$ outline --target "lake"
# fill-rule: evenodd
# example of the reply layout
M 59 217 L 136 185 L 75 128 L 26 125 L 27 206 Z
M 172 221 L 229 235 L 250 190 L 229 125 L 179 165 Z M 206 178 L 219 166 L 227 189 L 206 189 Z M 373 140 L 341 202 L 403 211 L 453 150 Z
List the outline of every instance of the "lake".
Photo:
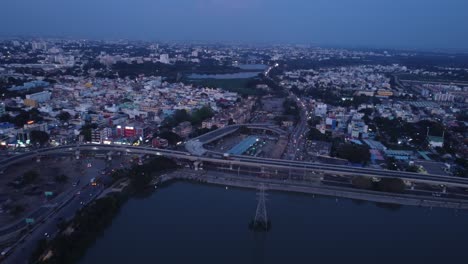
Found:
M 239 72 L 239 73 L 219 74 L 191 74 L 186 77 L 189 79 L 246 79 L 255 77 L 261 72 Z
M 262 64 L 240 64 L 235 67 L 237 67 L 244 70 L 257 70 L 262 71 L 267 69 L 268 67 L 268 65 Z
M 256 202 L 255 190 L 226 188 L 221 186 L 177 182 L 161 188 L 146 198 L 130 199 L 112 223 L 88 250 L 80 263 L 237 263 L 426 263 L 466 263 L 468 256 L 468 213 L 464 211 L 410 207 L 383 207 L 373 203 L 281 192 L 268 192 L 267 211 L 273 227 L 268 233 L 257 233 L 248 229 L 248 223 L 255 216 Z

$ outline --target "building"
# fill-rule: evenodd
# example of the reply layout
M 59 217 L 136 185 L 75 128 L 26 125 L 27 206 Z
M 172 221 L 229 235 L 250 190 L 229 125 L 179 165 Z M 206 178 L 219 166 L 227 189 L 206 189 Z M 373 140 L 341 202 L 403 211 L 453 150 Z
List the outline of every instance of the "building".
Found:
M 24 105 L 30 107 L 37 108 L 38 106 L 38 102 L 36 100 L 30 99 L 24 99 L 23 102 Z
M 149 132 L 149 127 L 145 127 L 138 125 L 128 125 L 122 126 L 124 125 L 118 125 L 116 128 L 116 136 L 118 137 L 131 138 L 145 138 L 146 136 Z
M 393 96 L 393 92 L 392 91 L 380 89 L 379 91 L 378 89 L 376 95 L 380 97 L 388 97 Z
M 428 135 L 428 140 L 429 146 L 433 148 L 438 147 L 443 147 L 444 141 L 443 137 L 429 136 Z
M 374 91 L 370 90 L 358 90 L 360 91 L 356 91 L 355 94 L 357 96 L 368 96 L 373 97 L 375 93 Z
M 161 54 L 160 57 L 159 61 L 164 64 L 168 64 L 170 63 L 169 56 L 168 54 Z
M 91 132 L 91 141 L 92 143 L 96 143 L 98 144 L 102 143 L 101 132 L 99 129 L 93 129 Z
M 7 134 L 13 131 L 15 127 L 14 124 L 7 122 L 1 122 L 0 125 L 0 134 Z
M 192 127 L 191 123 L 187 121 L 180 123 L 178 126 L 173 129 L 173 132 L 177 134 L 183 138 L 187 138 L 190 134 L 191 133 L 193 128 Z
M 287 120 L 283 120 L 281 123 L 282 126 L 285 127 L 289 128 L 293 126 L 294 125 L 294 121 L 293 120 L 289 120 L 289 119 Z
M 102 139 L 108 139 L 113 137 L 113 129 L 108 127 L 106 127 L 101 130 L 101 135 Z
M 51 92 L 47 91 L 43 91 L 41 92 L 35 93 L 26 95 L 26 99 L 29 99 L 34 100 L 39 103 L 42 103 L 47 101 L 50 100 L 51 96 Z
M 368 127 L 365 122 L 361 119 L 363 115 L 359 113 L 354 115 L 353 116 L 350 123 L 348 125 L 347 131 L 349 136 L 356 139 L 359 138 L 367 138 L 368 136 Z
M 254 136 L 250 136 L 245 139 L 230 149 L 227 153 L 234 155 L 241 155 L 244 153 L 253 146 L 259 142 L 259 138 Z
M 332 131 L 334 131 L 335 130 L 337 126 L 337 122 L 336 119 L 331 118 L 327 117 L 325 120 L 326 129 Z
M 394 150 L 388 149 L 383 151 L 386 157 L 392 157 L 398 160 L 410 160 L 413 154 L 413 151 L 399 150 Z
M 2 101 L 0 104 L 0 116 L 2 116 L 6 114 L 6 110 L 5 105 Z
M 209 119 L 202 122 L 202 128 L 206 128 L 211 129 L 214 124 L 214 118 L 210 119 Z
M 323 103 L 320 103 L 315 106 L 315 115 L 318 116 L 322 116 L 326 115 L 327 111 L 327 105 Z
M 434 101 L 447 102 L 453 102 L 455 97 L 455 96 L 449 93 L 435 93 L 433 97 Z
M 17 130 L 16 136 L 18 141 L 25 142 L 27 142 L 29 139 L 30 141 L 30 133 L 33 131 L 42 131 L 47 133 L 49 132 L 47 123 L 35 124 L 31 121 L 31 123 L 29 124 L 25 124 L 23 128 Z
M 156 148 L 164 148 L 168 147 L 169 143 L 168 144 L 168 140 L 161 138 L 157 137 L 152 140 L 152 146 Z
M 25 83 L 21 86 L 15 86 L 8 89 L 10 91 L 16 91 L 29 90 L 35 88 L 42 87 L 46 87 L 50 85 L 48 82 L 42 81 L 34 81 Z

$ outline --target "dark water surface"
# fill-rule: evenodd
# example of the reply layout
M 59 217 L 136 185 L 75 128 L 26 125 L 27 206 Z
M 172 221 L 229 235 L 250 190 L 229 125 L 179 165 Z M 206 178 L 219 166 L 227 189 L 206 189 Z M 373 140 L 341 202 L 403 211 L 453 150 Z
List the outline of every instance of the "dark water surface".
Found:
M 384 208 L 373 203 L 331 198 L 280 192 L 269 192 L 267 207 L 273 230 L 267 233 L 254 233 L 248 229 L 248 224 L 255 214 L 256 200 L 255 190 L 233 189 L 216 186 L 179 182 L 159 189 L 148 198 L 132 199 L 125 204 L 113 223 L 87 252 L 80 263 L 272 263 L 468 263 L 468 213 L 464 211 L 412 207 Z

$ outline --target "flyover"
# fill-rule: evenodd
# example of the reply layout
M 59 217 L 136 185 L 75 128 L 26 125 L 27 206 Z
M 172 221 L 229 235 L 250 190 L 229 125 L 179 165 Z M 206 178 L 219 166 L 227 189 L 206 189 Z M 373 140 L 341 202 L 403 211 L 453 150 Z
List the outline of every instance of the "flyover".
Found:
M 77 146 L 63 146 L 41 149 L 22 154 L 0 161 L 0 169 L 4 169 L 9 166 L 17 162 L 29 160 L 41 155 L 56 154 L 71 152 L 78 150 L 97 151 L 105 151 L 122 152 L 140 154 L 156 155 L 188 161 L 195 162 L 199 164 L 204 162 L 209 163 L 231 166 L 243 166 L 260 169 L 260 171 L 267 169 L 273 171 L 286 170 L 290 170 L 318 173 L 324 173 L 343 176 L 365 176 L 383 178 L 399 178 L 406 181 L 468 188 L 468 179 L 464 178 L 441 175 L 425 174 L 397 171 L 383 170 L 336 165 L 323 164 L 275 159 L 262 158 L 247 156 L 233 156 L 228 159 L 224 159 L 220 157 L 197 156 L 185 151 L 170 150 L 136 146 L 110 145 L 88 144 Z
M 269 131 L 279 135 L 286 135 L 285 131 L 281 129 L 276 125 L 264 123 L 254 123 L 250 124 L 238 124 L 226 126 L 215 130 L 192 139 L 186 142 L 185 147 L 187 151 L 194 155 L 201 156 L 207 153 L 207 150 L 202 146 L 204 145 L 213 142 L 238 131 L 242 127 L 246 127 L 250 129 L 256 129 L 260 130 Z

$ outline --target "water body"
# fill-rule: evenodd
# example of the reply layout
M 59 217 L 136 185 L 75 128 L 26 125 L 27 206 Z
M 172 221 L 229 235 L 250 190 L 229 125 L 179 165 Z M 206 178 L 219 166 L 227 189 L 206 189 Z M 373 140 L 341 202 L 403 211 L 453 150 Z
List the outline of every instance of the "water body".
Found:
M 236 66 L 237 67 L 244 70 L 257 70 L 262 71 L 267 69 L 268 67 L 268 65 L 262 64 L 241 64 Z
M 100 263 L 268 263 L 424 263 L 466 263 L 468 256 L 468 213 L 463 211 L 457 212 L 453 210 L 412 207 L 403 207 L 395 209 L 381 208 L 372 203 L 331 198 L 280 192 L 269 192 L 267 207 L 269 216 L 272 221 L 272 230 L 267 233 L 255 233 L 247 229 L 248 223 L 256 212 L 255 190 L 236 189 L 183 182 L 178 182 L 159 189 L 148 198 L 131 200 L 126 203 L 112 224 L 88 251 L 82 260 L 81 264 Z
M 245 79 L 255 77 L 261 72 L 239 72 L 239 73 L 219 74 L 192 74 L 188 75 L 189 80 L 190 79 Z

